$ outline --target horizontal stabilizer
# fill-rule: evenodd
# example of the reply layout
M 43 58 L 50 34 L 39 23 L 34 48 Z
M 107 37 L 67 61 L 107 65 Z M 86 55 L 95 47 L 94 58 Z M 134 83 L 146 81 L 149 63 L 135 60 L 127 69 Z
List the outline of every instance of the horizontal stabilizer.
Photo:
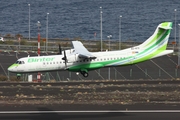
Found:
M 172 29 L 172 27 L 169 27 L 159 26 L 159 28 L 167 30 Z
M 172 26 L 169 25 L 169 22 L 165 22 L 163 23 L 162 23 L 158 26 L 159 28 L 167 30 L 172 29 Z

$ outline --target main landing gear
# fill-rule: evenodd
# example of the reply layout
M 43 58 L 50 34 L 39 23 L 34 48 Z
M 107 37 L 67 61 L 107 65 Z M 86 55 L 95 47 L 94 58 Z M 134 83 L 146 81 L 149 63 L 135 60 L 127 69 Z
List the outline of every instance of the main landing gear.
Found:
M 84 71 L 79 72 L 85 77 L 88 77 L 88 72 Z

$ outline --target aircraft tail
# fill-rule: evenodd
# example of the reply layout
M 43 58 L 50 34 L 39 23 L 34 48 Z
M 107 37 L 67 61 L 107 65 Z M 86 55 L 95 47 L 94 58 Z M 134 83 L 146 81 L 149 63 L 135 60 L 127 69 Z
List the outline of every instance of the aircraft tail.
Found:
M 155 31 L 153 35 L 146 40 L 145 42 L 140 45 L 139 44 L 139 48 L 144 50 L 147 53 L 148 50 L 151 55 L 151 58 L 154 58 L 159 56 L 166 55 L 166 53 L 168 53 L 168 54 L 173 52 L 173 51 L 172 49 L 170 53 L 169 51 L 167 52 L 165 52 L 166 50 L 169 38 L 172 27 L 172 22 L 164 22 L 160 24 L 159 24 Z

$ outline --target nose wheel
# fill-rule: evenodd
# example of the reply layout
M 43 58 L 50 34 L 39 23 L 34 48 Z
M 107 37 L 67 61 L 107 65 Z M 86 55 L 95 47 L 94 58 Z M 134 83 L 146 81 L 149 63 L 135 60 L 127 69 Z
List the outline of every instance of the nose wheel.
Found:
M 88 75 L 88 72 L 84 71 L 81 71 L 81 73 L 84 77 L 88 77 L 89 73 Z

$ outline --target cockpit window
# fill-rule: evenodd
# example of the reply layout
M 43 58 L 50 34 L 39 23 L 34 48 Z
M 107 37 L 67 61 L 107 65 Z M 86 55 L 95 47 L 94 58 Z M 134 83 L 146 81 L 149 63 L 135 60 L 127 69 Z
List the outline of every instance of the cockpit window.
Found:
M 25 62 L 23 61 L 16 61 L 15 64 L 25 64 Z
M 19 64 L 19 61 L 16 61 L 15 64 Z

